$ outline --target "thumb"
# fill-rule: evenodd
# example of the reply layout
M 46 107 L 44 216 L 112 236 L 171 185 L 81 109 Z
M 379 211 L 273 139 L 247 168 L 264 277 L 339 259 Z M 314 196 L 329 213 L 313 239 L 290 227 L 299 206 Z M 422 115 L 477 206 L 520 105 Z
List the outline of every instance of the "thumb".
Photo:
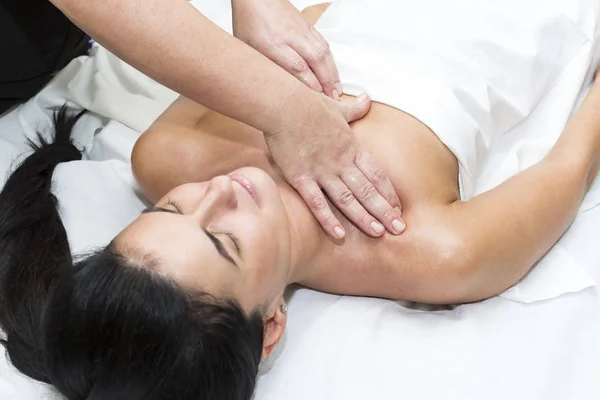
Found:
M 368 112 L 370 108 L 371 104 L 371 99 L 365 92 L 359 96 L 353 100 L 349 102 L 338 103 L 342 110 L 343 115 L 348 123 L 355 121 L 364 117 Z

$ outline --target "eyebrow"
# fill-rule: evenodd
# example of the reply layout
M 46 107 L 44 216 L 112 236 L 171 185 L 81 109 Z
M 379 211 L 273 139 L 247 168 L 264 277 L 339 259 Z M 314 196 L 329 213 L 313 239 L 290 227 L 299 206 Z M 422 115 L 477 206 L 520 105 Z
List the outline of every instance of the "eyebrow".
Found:
M 239 267 L 235 261 L 228 252 L 224 246 L 222 242 L 206 229 L 203 229 L 204 232 L 213 244 L 220 256 L 230 263 L 239 268 Z M 162 212 L 181 215 L 183 214 L 178 210 L 173 210 L 155 206 L 151 206 L 143 210 L 141 214 L 147 214 L 149 213 Z

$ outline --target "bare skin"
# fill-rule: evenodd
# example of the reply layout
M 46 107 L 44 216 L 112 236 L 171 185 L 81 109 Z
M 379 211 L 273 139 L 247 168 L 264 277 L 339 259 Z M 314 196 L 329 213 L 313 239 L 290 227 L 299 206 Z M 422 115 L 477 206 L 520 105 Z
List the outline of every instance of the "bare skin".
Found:
M 400 203 L 391 183 L 371 156 L 359 148 L 345 117 L 348 106 L 337 102 L 339 78 L 327 43 L 305 18 L 286 0 L 232 0 L 234 30 L 241 39 L 261 49 L 284 69 L 219 28 L 198 11 L 187 0 L 104 0 L 100 1 L 52 0 L 54 5 L 99 43 L 142 72 L 174 90 L 202 104 L 263 131 L 266 142 L 284 175 L 302 196 L 324 228 L 332 237 L 341 238 L 346 235 L 319 187 L 334 195 L 348 190 L 357 195 L 352 207 L 338 203 L 338 208 L 367 233 L 375 237 L 382 236 L 384 229 L 373 229 L 373 223 L 399 235 L 393 221 L 401 221 Z M 368 182 L 374 185 L 376 193 L 367 199 L 360 198 L 359 188 Z M 319 147 L 311 145 L 317 138 L 326 145 Z M 298 143 L 307 143 L 301 152 L 297 152 Z M 323 95 L 307 86 L 322 90 L 332 98 Z M 322 80 L 318 83 L 313 73 Z
M 600 85 L 596 83 L 583 105 L 563 133 L 556 145 L 542 161 L 490 191 L 464 203 L 459 197 L 457 161 L 452 152 L 443 145 L 429 128 L 413 117 L 390 106 L 374 103 L 366 116 L 352 125 L 360 145 L 377 159 L 388 174 L 399 196 L 407 229 L 400 237 L 386 234 L 380 239 L 369 238 L 338 214 L 348 235 L 343 241 L 334 241 L 325 234 L 297 194 L 287 185 L 272 161 L 261 132 L 247 125 L 207 109 L 183 97 L 177 100 L 137 142 L 132 158 L 134 173 L 144 193 L 154 202 L 182 183 L 204 181 L 246 166 L 260 167 L 273 178 L 288 209 L 294 209 L 296 219 L 303 221 L 298 229 L 296 253 L 311 254 L 311 258 L 302 260 L 303 271 L 295 273 L 293 281 L 325 292 L 408 300 L 430 303 L 462 303 L 480 300 L 501 293 L 522 278 L 540 257 L 546 253 L 570 225 L 585 194 L 597 172 L 600 151 Z M 304 10 L 305 15 L 315 22 L 327 6 L 321 5 Z

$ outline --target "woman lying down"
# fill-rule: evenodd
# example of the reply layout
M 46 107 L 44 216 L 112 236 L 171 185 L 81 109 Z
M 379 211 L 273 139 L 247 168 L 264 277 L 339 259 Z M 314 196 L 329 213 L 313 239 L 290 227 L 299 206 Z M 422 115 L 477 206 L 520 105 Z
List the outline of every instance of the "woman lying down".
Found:
M 336 2 L 318 26 L 334 48 L 344 83 L 366 86 L 381 103 L 349 112 L 357 138 L 388 172 L 400 197 L 407 227 L 403 235 L 371 239 L 346 222 L 347 238 L 336 242 L 324 233 L 299 195 L 290 188 L 274 167 L 260 132 L 181 97 L 138 139 L 131 162 L 141 188 L 153 204 L 106 247 L 73 263 L 54 195 L 50 194 L 52 170 L 59 163 L 81 158 L 68 136 L 77 118 L 58 113 L 54 143 L 43 144 L 12 174 L 0 196 L 0 281 L 1 285 L 0 319 L 10 360 L 23 374 L 52 384 L 69 399 L 250 399 L 260 361 L 270 355 L 284 331 L 288 314 L 282 295 L 287 285 L 297 283 L 326 292 L 444 304 L 478 301 L 500 293 L 518 281 L 567 229 L 600 165 L 600 86 L 597 82 L 546 158 L 490 191 L 469 199 L 476 163 L 481 163 L 489 139 L 524 119 L 569 60 L 545 46 L 553 62 L 525 77 L 508 76 L 514 82 L 528 78 L 528 87 L 503 91 L 490 59 L 497 61 L 498 55 L 465 48 L 463 32 L 449 32 L 438 45 L 427 40 L 428 25 L 386 24 L 390 18 L 444 23 L 412 3 L 371 0 Z M 484 30 L 498 14 L 480 13 L 477 44 L 499 40 Z M 568 44 L 570 24 L 553 23 L 555 49 Z M 447 9 L 441 15 L 463 29 L 474 21 L 459 10 Z M 490 91 L 488 108 L 478 108 L 477 85 L 482 81 Z M 517 31 L 521 44 L 535 37 L 538 30 L 509 25 Z M 419 59 L 427 59 L 426 73 L 436 70 L 441 74 L 423 77 L 417 69 Z M 325 4 L 305 12 L 314 22 L 325 9 Z M 546 17 L 574 2 L 565 0 L 561 6 L 547 5 Z M 421 99 L 409 86 L 425 81 Z M 402 3 L 410 3 L 401 14 L 388 12 Z M 386 49 L 377 55 L 376 43 L 386 38 Z M 396 63 L 395 75 L 380 76 Z M 502 68 L 516 68 L 508 58 Z M 366 64 L 369 58 L 379 58 L 379 64 Z M 447 47 L 453 39 L 463 47 Z M 477 56 L 475 64 L 460 61 Z M 408 25 L 413 33 L 409 36 L 402 31 Z

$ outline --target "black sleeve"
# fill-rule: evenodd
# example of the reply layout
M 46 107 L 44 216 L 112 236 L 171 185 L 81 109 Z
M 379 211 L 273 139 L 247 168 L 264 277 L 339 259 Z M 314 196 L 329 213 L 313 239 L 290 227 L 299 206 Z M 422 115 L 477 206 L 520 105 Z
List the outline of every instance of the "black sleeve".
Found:
M 61 69 L 74 58 L 87 53 L 90 39 L 78 28 L 73 24 L 55 7 L 47 0 L 1 0 L 0 8 L 0 114 L 14 105 L 27 100 L 43 87 L 51 78 L 53 74 Z

